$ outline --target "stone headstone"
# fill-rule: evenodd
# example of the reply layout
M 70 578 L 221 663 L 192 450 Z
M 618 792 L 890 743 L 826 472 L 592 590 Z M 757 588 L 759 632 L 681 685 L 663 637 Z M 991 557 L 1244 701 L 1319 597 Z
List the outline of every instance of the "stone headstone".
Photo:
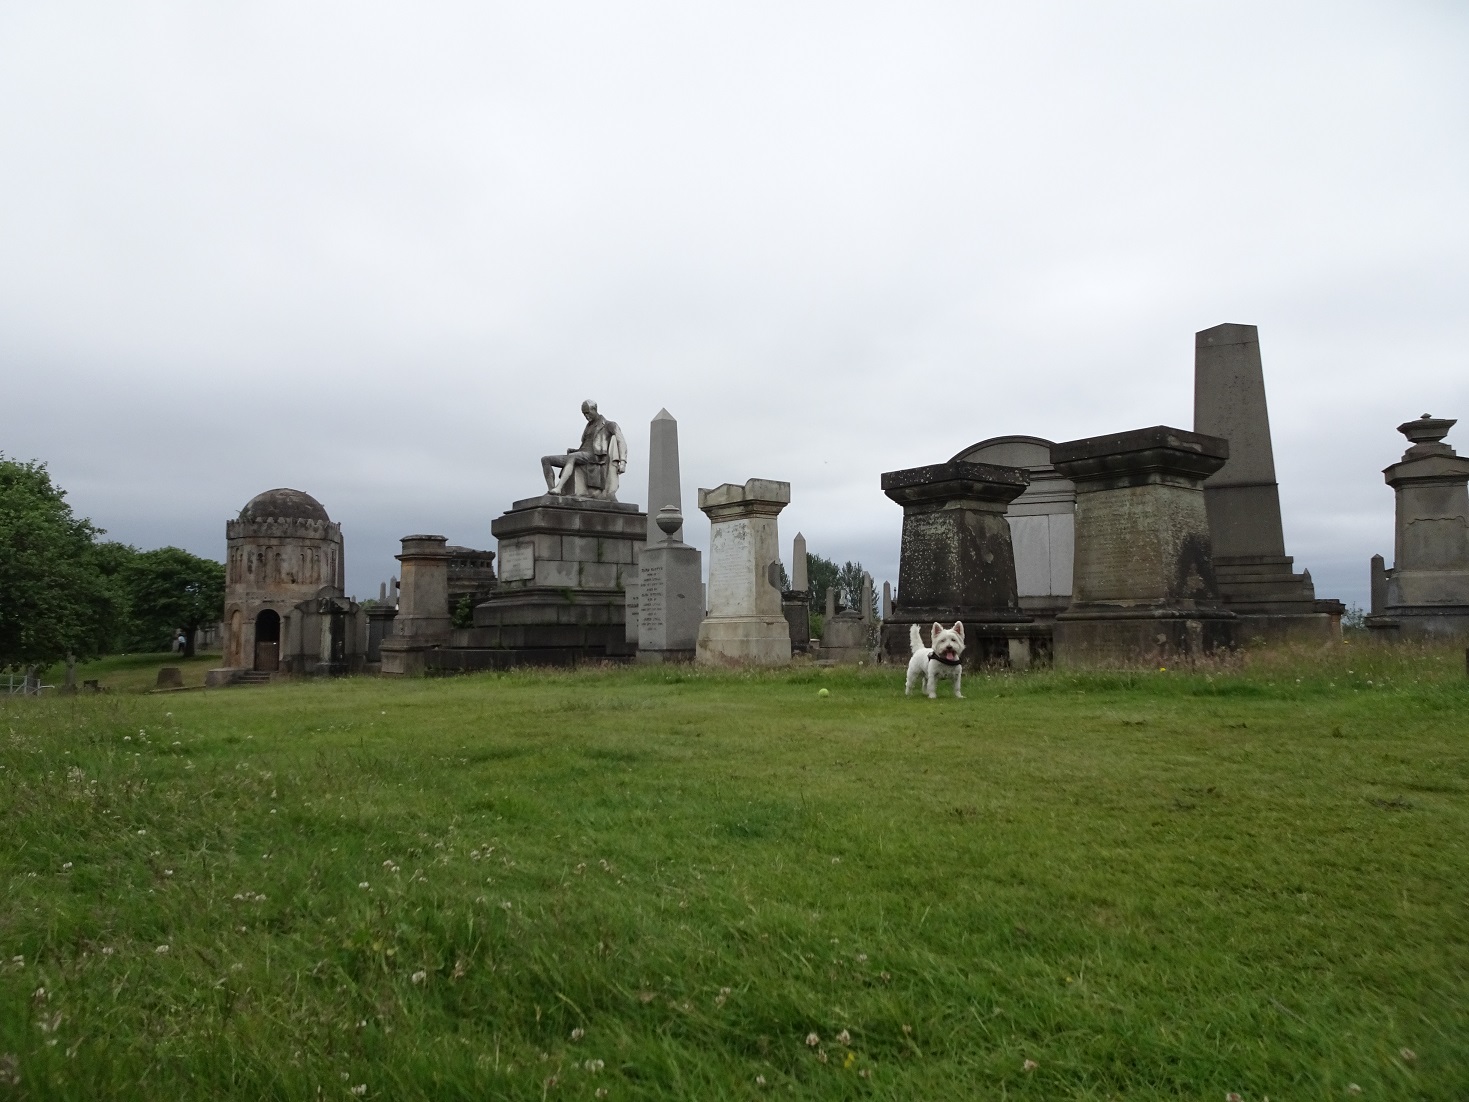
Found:
M 805 594 L 809 591 L 808 558 L 806 541 L 802 533 L 798 532 L 795 537 L 793 543 L 792 570 L 791 577 L 792 591 Z
M 742 486 L 731 484 L 699 490 L 699 507 L 711 520 L 708 593 L 709 615 L 698 628 L 697 659 L 702 664 L 747 663 L 763 665 L 785 664 L 791 657 L 791 639 L 778 584 L 771 584 L 770 567 L 779 559 L 778 514 L 790 501 L 790 483 L 752 478 Z
M 1240 615 L 1244 638 L 1326 638 L 1333 634 L 1330 617 L 1318 611 L 1314 588 L 1307 574 L 1292 573 L 1293 560 L 1286 556 L 1258 332 L 1253 325 L 1224 324 L 1196 333 L 1194 431 L 1229 441 L 1229 458 L 1204 486 L 1218 588 L 1224 606 Z
M 1072 605 L 1056 619 L 1053 654 L 1058 665 L 1074 666 L 1158 662 L 1195 657 L 1235 645 L 1238 638 L 1238 619 L 1220 605 L 1203 484 L 1229 457 L 1229 444 L 1223 439 L 1163 426 L 1057 444 L 1051 450 L 1056 469 L 1077 484 L 1075 566 Z
M 156 688 L 182 688 L 184 684 L 181 669 L 177 667 L 163 667 L 158 670 L 156 678 Z
M 893 608 L 891 584 L 888 580 L 883 583 L 882 610 L 882 617 L 884 621 L 891 619 L 893 614 Z
M 1386 572 L 1385 612 L 1368 620 L 1368 626 L 1374 633 L 1413 639 L 1440 638 L 1469 634 L 1469 457 L 1460 456 L 1443 440 L 1456 421 L 1425 416 L 1398 426 L 1411 443 L 1400 461 L 1384 470 L 1385 481 L 1396 491 L 1394 568 Z

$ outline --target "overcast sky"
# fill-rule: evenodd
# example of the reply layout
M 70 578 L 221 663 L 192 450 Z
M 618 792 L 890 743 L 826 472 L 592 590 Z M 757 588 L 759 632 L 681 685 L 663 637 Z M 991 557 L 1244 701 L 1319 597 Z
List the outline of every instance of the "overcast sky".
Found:
M 77 510 L 127 542 L 224 557 L 224 524 L 257 492 L 283 485 L 313 493 L 345 529 L 348 592 L 374 596 L 403 534 L 441 531 L 453 542 L 493 548 L 488 524 L 515 500 L 541 491 L 538 456 L 576 443 L 587 396 L 624 427 L 633 453 L 622 500 L 644 502 L 648 421 L 665 405 L 680 422 L 689 539 L 708 546 L 695 488 L 760 476 L 793 484 L 781 539 L 803 530 L 812 549 L 896 580 L 901 511 L 879 492 L 880 472 L 943 460 L 983 437 L 1020 432 L 1060 440 L 1162 423 L 1191 428 L 1193 332 L 1228 320 L 1260 326 L 1289 553 L 1316 577 L 1318 594 L 1366 604 L 1368 556 L 1392 553 L 1392 495 L 1379 473 L 1407 446 L 1394 426 L 1423 412 L 1466 418 L 1449 440 L 1469 452 L 1469 9 L 1461 0 L 1155 2 L 605 2 L 77 4 L 0 4 L 0 452 L 45 460 Z

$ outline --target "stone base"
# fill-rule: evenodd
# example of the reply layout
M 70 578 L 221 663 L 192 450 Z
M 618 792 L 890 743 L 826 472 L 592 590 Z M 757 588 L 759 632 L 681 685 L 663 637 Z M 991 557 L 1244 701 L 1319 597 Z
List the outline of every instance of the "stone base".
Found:
M 1053 637 L 1054 660 L 1058 667 L 1076 668 L 1139 665 L 1162 665 L 1201 658 L 1239 646 L 1239 620 L 1233 613 L 1216 610 L 1165 610 L 1089 609 L 1068 611 L 1056 620 Z
M 651 665 L 692 663 L 696 658 L 696 650 L 652 650 L 639 648 L 636 657 L 637 663 Z
M 204 683 L 206 687 L 222 687 L 238 683 L 244 679 L 246 674 L 252 672 L 248 667 L 223 667 L 206 671 Z
M 426 672 L 428 656 L 439 648 L 439 643 L 426 641 L 422 642 L 412 641 L 399 637 L 392 637 L 382 643 L 380 649 L 380 675 L 385 676 L 420 676 Z
M 701 554 L 697 549 L 685 544 L 662 543 L 644 547 L 639 556 L 640 602 L 638 610 L 640 625 L 637 635 L 637 647 L 652 652 L 694 653 L 700 623 L 704 620 L 704 589 L 702 581 Z
M 792 654 L 789 626 L 783 616 L 776 618 L 712 618 L 704 620 L 700 626 L 695 660 L 702 665 L 746 664 L 772 666 L 784 665 L 790 662 Z
M 1050 661 L 1052 627 L 1051 623 L 1002 621 L 996 622 L 964 620 L 965 634 L 964 669 L 972 671 L 987 667 L 1006 666 L 1019 670 Z M 882 626 L 880 652 L 884 661 L 906 666 L 912 655 L 910 629 L 916 622 L 926 645 L 929 641 L 934 618 L 899 620 L 896 615 Z M 947 627 L 953 624 L 955 618 L 939 618 Z
M 848 610 L 826 619 L 823 624 L 823 632 L 821 640 L 821 659 L 838 663 L 853 664 L 872 660 L 874 648 L 868 643 L 868 624 L 854 611 Z
M 1469 605 L 1449 606 L 1389 607 L 1384 615 L 1367 617 L 1366 625 L 1372 638 L 1378 641 L 1426 641 L 1455 640 L 1469 636 Z
M 1272 614 L 1260 615 L 1238 612 L 1240 641 L 1245 644 L 1260 642 L 1268 644 L 1287 643 L 1327 643 L 1341 640 L 1340 619 L 1327 613 L 1312 613 L 1299 614 Z

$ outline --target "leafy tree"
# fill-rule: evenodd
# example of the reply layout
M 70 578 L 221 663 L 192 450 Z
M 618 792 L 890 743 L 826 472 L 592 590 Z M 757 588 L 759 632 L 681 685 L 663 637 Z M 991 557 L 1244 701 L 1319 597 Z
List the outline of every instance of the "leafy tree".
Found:
M 860 611 L 863 588 L 863 568 L 860 562 L 846 561 L 838 573 L 839 597 L 846 607 Z
M 194 652 L 194 633 L 201 626 L 221 620 L 224 605 L 225 569 L 221 563 L 194 555 L 182 549 L 169 546 L 154 550 L 134 553 L 121 567 L 119 574 L 127 603 L 130 632 L 133 644 L 154 649 L 169 649 L 176 631 L 185 634 L 185 657 L 191 657 Z
M 53 484 L 44 464 L 33 461 L 24 463 L 0 457 L 0 669 L 14 669 L 31 665 L 47 665 L 72 656 L 85 659 L 104 652 L 117 620 L 118 598 L 99 571 L 94 539 L 102 533 L 84 518 L 76 518 L 65 500 L 65 492 Z
M 811 606 L 813 610 L 824 610 L 827 591 L 837 583 L 839 568 L 835 562 L 818 554 L 808 552 L 807 567 Z

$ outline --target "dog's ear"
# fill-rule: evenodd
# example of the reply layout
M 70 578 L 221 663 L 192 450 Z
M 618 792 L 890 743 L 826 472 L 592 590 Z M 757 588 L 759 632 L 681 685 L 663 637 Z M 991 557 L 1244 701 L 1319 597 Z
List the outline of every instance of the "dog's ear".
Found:
M 952 630 L 962 638 L 964 637 L 964 626 L 962 622 L 956 622 Z
M 943 627 L 940 623 L 936 622 L 932 625 L 932 632 L 930 638 L 930 646 L 935 645 L 938 635 L 944 631 Z

